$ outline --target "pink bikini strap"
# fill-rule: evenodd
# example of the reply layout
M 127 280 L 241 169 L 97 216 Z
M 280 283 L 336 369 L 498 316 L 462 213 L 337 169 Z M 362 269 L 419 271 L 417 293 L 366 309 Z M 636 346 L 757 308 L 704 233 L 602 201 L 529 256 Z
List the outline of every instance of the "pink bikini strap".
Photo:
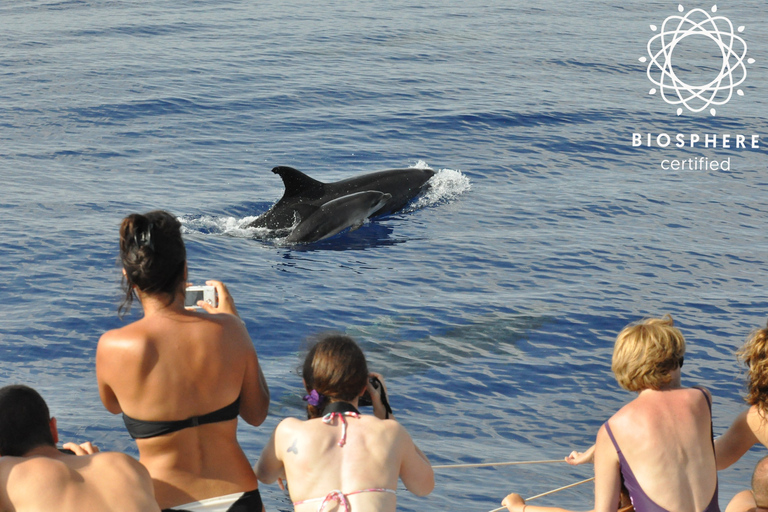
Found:
M 331 501 L 338 501 L 343 508 L 345 512 L 349 512 L 351 509 L 347 496 L 340 490 L 335 490 L 328 493 L 321 503 L 317 510 L 320 512 L 324 510 L 325 504 Z M 330 413 L 333 414 L 338 414 L 336 413 Z
M 354 412 L 349 411 L 344 413 L 336 412 L 331 412 L 322 417 L 322 421 L 327 424 L 330 424 L 334 418 L 339 418 L 342 423 L 342 434 L 341 438 L 338 443 L 338 446 L 342 447 L 346 444 L 346 439 L 347 423 L 345 417 L 346 416 L 351 416 L 355 418 L 359 418 L 361 416 L 359 414 Z
M 316 512 L 322 512 L 327 503 L 334 501 L 338 501 L 346 512 L 351 512 L 351 506 L 348 499 L 349 496 L 366 492 L 387 492 L 395 495 L 397 490 L 385 488 L 370 488 L 350 492 L 346 494 L 339 490 L 334 490 L 330 492 L 323 498 L 316 498 L 293 502 L 294 507 L 295 506 L 315 501 L 319 501 L 321 502 Z

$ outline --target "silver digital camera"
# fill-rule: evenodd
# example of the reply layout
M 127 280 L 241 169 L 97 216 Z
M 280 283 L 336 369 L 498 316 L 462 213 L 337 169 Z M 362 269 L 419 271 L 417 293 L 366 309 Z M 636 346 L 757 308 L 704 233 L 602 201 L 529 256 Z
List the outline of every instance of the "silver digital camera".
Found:
M 214 286 L 203 285 L 201 286 L 190 286 L 185 289 L 185 307 L 190 308 L 200 309 L 197 303 L 201 300 L 215 307 L 217 306 L 216 290 Z

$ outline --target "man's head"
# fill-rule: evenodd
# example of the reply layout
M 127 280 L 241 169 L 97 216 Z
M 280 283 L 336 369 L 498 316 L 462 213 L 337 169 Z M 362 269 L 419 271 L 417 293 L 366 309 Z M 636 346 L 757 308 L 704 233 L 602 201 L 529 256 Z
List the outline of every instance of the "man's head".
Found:
M 50 416 L 48 408 L 40 394 L 27 386 L 21 385 L 11 385 L 0 388 L 0 456 L 22 456 L 34 448 L 44 445 L 55 446 L 55 421 Z
M 753 473 L 751 484 L 754 498 L 758 508 L 768 508 L 768 456 L 761 459 L 757 464 Z

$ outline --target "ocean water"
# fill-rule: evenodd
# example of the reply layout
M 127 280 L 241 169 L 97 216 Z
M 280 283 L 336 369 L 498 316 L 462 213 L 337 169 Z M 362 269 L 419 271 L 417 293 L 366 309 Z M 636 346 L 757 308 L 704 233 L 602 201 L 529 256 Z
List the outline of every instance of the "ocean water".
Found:
M 183 219 L 192 281 L 219 278 L 229 285 L 256 347 L 273 396 L 270 417 L 259 429 L 240 425 L 240 440 L 253 461 L 281 417 L 302 415 L 301 383 L 295 372 L 304 339 L 324 330 L 346 331 L 361 342 L 374 368 L 386 375 L 394 412 L 434 464 L 556 459 L 589 446 L 599 425 L 633 396 L 617 386 L 609 369 L 613 339 L 625 324 L 649 315 L 672 314 L 688 341 L 683 383 L 704 385 L 714 393 L 714 432 L 722 433 L 742 407 L 743 371 L 733 355 L 752 329 L 766 324 L 767 218 L 765 144 L 736 148 L 737 136 L 768 136 L 767 71 L 768 14 L 762 1 L 694 2 L 620 1 L 306 2 L 83 0 L 17 0 L 0 4 L 0 214 L 0 384 L 24 382 L 41 390 L 58 419 L 64 439 L 93 440 L 104 449 L 137 452 L 120 421 L 100 406 L 94 374 L 95 345 L 102 332 L 119 325 L 118 225 L 125 214 L 163 208 Z M 282 196 L 282 182 L 269 171 L 276 165 L 291 165 L 324 182 L 371 171 L 417 165 L 438 170 L 435 186 L 406 210 L 316 244 L 289 246 L 241 228 Z M 397 508 L 408 511 L 491 511 L 509 491 L 531 496 L 591 476 L 591 468 L 560 465 L 438 470 L 433 495 L 417 499 L 401 488 Z M 728 18 L 748 46 L 742 69 L 722 46 L 738 46 L 730 35 L 717 39 L 698 32 L 678 42 L 672 63 L 686 83 L 701 87 L 730 63 L 716 100 L 731 99 L 696 112 L 665 102 L 662 92 L 674 97 L 669 81 L 653 85 L 642 58 L 665 19 L 694 10 Z M 720 506 L 748 484 L 752 468 L 765 450 L 760 446 L 720 475 Z M 539 503 L 591 509 L 592 487 L 585 485 L 540 499 Z M 274 486 L 261 486 L 268 510 L 290 510 L 289 500 Z M 633 146 L 633 133 L 652 134 L 652 146 Z M 716 148 L 703 145 L 707 134 L 719 136 Z M 668 134 L 673 144 L 659 148 L 659 133 Z

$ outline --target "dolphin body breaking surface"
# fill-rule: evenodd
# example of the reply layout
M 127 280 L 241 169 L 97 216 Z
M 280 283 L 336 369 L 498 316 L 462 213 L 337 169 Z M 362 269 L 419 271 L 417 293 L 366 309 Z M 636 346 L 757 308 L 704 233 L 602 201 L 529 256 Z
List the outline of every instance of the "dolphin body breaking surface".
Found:
M 331 183 L 320 182 L 293 168 L 279 165 L 271 170 L 280 176 L 285 186 L 284 195 L 273 207 L 245 227 L 250 228 L 265 228 L 271 230 L 284 230 L 294 228 L 285 240 L 290 243 L 299 243 L 316 241 L 336 234 L 349 227 L 358 227 L 365 219 L 393 213 L 403 208 L 419 193 L 430 178 L 435 174 L 434 170 L 413 168 L 379 171 Z
M 330 201 L 324 204 L 307 218 L 302 220 L 284 241 L 288 243 L 307 242 L 312 242 L 332 236 L 349 227 L 356 230 L 374 212 L 378 210 L 390 200 L 392 196 L 378 191 L 365 191 L 346 195 Z

